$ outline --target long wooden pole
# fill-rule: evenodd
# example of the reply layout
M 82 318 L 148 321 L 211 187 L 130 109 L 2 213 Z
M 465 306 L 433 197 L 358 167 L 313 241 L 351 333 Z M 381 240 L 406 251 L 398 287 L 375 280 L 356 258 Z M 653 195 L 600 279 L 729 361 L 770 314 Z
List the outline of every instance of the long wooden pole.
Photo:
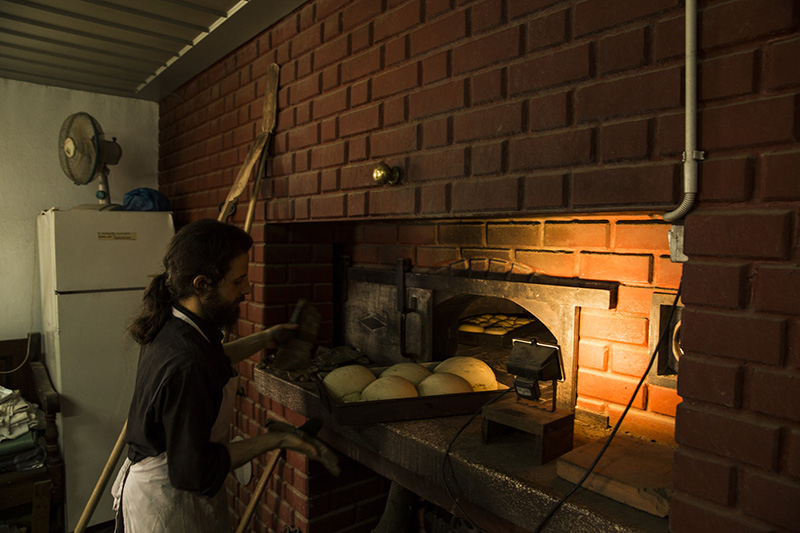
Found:
M 251 496 L 250 500 L 241 518 L 235 533 L 243 533 L 245 530 L 251 518 L 263 492 L 282 454 L 283 449 L 274 450 L 266 467 L 260 478 L 255 490 Z
M 113 449 L 91 495 L 75 529 L 75 533 L 81 533 L 85 530 L 92 515 L 96 508 L 105 487 L 112 474 L 125 445 L 125 440 L 127 425 L 127 419 Z

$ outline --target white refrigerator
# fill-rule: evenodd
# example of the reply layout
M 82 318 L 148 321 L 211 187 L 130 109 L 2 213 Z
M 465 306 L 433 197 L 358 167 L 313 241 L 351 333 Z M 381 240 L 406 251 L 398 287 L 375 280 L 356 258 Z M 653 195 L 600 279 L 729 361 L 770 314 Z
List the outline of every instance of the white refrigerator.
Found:
M 172 213 L 51 209 L 40 214 L 37 223 L 45 361 L 55 388 L 60 394 L 62 411 L 57 420 L 65 469 L 66 524 L 68 532 L 74 530 L 107 461 L 126 419 L 133 390 L 138 359 L 138 345 L 124 333 L 140 309 L 144 290 L 152 278 L 163 270 L 161 260 L 174 231 Z M 93 515 L 90 526 L 113 519 L 110 488 L 116 475 L 115 471 Z

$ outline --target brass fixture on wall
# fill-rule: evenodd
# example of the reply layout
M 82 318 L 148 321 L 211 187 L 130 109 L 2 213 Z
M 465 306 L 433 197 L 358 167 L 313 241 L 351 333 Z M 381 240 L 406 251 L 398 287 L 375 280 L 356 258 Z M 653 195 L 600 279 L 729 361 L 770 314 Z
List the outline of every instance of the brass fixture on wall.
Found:
M 391 167 L 384 162 L 380 162 L 375 168 L 373 172 L 373 180 L 378 185 L 394 185 L 398 183 L 400 179 L 400 167 Z

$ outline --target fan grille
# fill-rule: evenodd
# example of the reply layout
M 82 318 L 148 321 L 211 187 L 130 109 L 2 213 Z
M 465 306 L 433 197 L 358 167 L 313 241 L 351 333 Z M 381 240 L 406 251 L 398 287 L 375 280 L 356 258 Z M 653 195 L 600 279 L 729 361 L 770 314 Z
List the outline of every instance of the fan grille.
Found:
M 83 185 L 92 181 L 98 172 L 101 163 L 98 154 L 103 134 L 102 130 L 98 122 L 88 114 L 82 112 L 71 115 L 67 118 L 62 126 L 59 138 L 59 157 L 62 170 L 74 183 Z

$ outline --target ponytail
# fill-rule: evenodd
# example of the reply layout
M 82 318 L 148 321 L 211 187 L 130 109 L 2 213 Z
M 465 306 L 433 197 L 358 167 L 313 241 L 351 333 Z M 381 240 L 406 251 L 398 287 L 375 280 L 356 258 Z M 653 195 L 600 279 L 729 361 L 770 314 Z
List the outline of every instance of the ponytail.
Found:
M 128 330 L 131 335 L 138 343 L 143 345 L 151 342 L 171 314 L 173 300 L 168 286 L 166 273 L 161 273 L 151 281 L 144 294 L 141 312 L 131 325 Z
M 163 260 L 164 272 L 153 279 L 145 291 L 141 311 L 128 330 L 132 337 L 142 345 L 152 342 L 171 315 L 172 305 L 196 294 L 192 281 L 199 275 L 205 276 L 211 285 L 217 284 L 226 274 L 233 260 L 239 255 L 248 251 L 252 246 L 253 240 L 246 232 L 232 225 L 225 224 L 212 219 L 203 219 L 189 224 L 176 233 L 169 245 Z

